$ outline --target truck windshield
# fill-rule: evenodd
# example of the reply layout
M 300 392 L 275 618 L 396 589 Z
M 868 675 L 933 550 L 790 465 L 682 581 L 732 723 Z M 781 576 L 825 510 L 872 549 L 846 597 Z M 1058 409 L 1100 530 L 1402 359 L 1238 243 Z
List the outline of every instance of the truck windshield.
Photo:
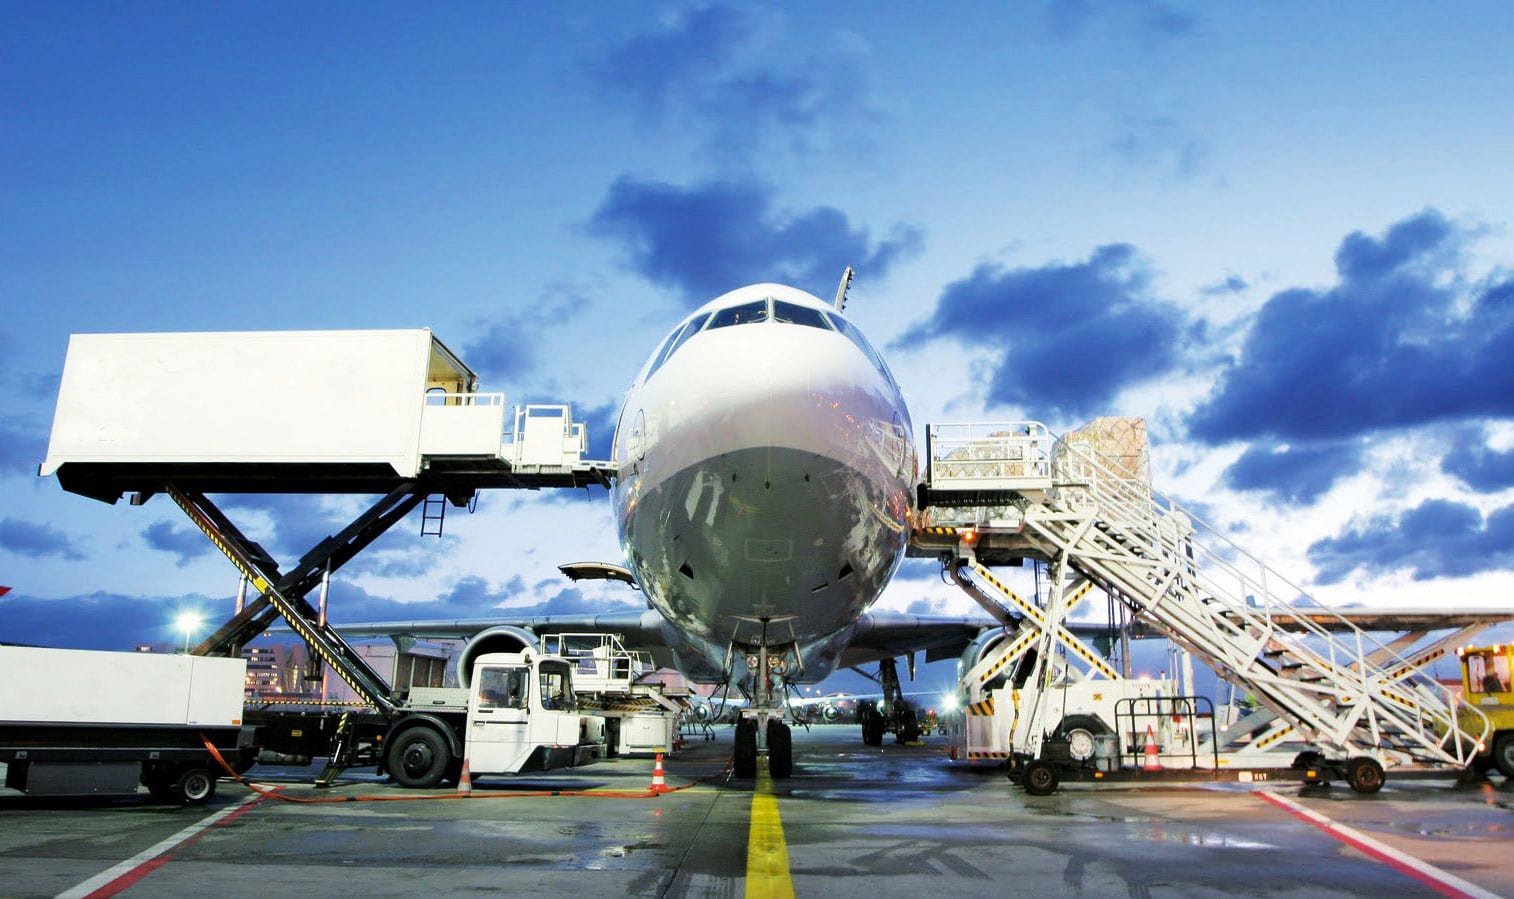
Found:
M 540 678 L 541 704 L 544 709 L 564 711 L 576 711 L 576 700 L 573 694 L 570 669 L 566 662 L 543 662 L 540 666 Z
M 486 667 L 479 672 L 479 697 L 478 708 L 483 709 L 508 708 L 525 708 L 529 671 L 524 668 Z

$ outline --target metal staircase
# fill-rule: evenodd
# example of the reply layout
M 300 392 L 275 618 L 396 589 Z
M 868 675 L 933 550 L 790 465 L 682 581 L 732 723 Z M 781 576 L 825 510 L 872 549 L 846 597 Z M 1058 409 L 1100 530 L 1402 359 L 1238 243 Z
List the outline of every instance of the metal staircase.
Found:
M 1065 646 L 1083 648 L 1060 624 L 1072 603 L 1059 598 L 1074 594 L 1063 588 L 1045 610 L 1024 602 L 993 579 L 982 563 L 1039 557 L 1099 587 L 1132 610 L 1135 620 L 1154 628 L 1252 694 L 1280 720 L 1261 738 L 1273 742 L 1291 733 L 1322 752 L 1345 757 L 1368 755 L 1385 764 L 1420 762 L 1466 766 L 1488 731 L 1466 734 L 1457 727 L 1456 698 L 1422 667 L 1423 658 L 1407 659 L 1326 608 L 1307 604 L 1308 615 L 1296 614 L 1308 600 L 1303 591 L 1166 497 L 1152 491 L 1138 466 L 1102 457 L 1091 442 L 1056 439 L 1038 422 L 970 426 L 965 435 L 949 436 L 933 428 L 921 513 L 929 517 L 914 543 L 916 555 L 942 549 L 959 584 L 961 569 L 998 587 L 1038 633 L 1050 630 Z M 1033 643 L 1024 634 L 1004 649 L 1023 652 Z M 955 531 L 955 546 L 942 546 L 942 531 Z

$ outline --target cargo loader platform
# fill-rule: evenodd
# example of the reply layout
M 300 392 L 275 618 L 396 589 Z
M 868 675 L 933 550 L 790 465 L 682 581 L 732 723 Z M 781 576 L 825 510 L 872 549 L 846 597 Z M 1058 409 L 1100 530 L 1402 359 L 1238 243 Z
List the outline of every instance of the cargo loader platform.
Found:
M 70 338 L 48 453 L 38 474 L 57 476 L 63 489 L 112 504 L 126 494 L 152 495 L 168 483 L 196 493 L 389 493 L 407 483 L 462 505 L 478 490 L 608 486 L 614 470 L 611 462 L 585 460 L 586 435 L 565 404 L 517 407 L 508 431 L 504 394 L 478 392 L 478 376 L 427 329 L 402 330 L 124 334 L 76 334 Z

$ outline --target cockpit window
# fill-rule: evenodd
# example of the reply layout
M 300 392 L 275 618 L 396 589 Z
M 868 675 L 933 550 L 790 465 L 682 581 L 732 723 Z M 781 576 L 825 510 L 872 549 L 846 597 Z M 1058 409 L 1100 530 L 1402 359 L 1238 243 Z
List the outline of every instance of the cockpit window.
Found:
M 890 383 L 895 383 L 890 371 L 880 356 L 857 327 L 838 315 L 826 314 L 826 318 L 866 356 L 878 371 L 882 373 Z
M 712 330 L 723 327 L 761 322 L 768 319 L 768 302 L 766 299 L 729 307 L 715 312 L 708 327 Z
M 774 299 L 774 321 L 782 323 L 789 323 L 830 330 L 830 326 L 822 312 L 812 308 Z
M 676 330 L 674 334 L 648 372 L 648 378 L 654 373 L 691 337 L 701 329 L 711 316 L 707 313 L 696 317 L 688 322 L 680 329 Z

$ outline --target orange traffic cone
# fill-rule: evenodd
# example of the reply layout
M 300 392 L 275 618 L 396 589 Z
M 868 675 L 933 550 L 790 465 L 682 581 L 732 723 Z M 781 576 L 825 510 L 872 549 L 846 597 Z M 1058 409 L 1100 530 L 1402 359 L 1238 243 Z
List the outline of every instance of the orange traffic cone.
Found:
M 671 792 L 665 781 L 665 777 L 663 765 L 663 754 L 659 752 L 656 756 L 651 785 L 648 792 L 655 794 L 662 794 Z
M 472 789 L 469 762 L 465 757 L 462 765 L 461 772 L 458 782 L 458 793 L 465 796 L 471 796 Z
M 1142 767 L 1142 771 L 1158 771 L 1162 768 L 1155 736 L 1152 726 L 1148 725 Z

